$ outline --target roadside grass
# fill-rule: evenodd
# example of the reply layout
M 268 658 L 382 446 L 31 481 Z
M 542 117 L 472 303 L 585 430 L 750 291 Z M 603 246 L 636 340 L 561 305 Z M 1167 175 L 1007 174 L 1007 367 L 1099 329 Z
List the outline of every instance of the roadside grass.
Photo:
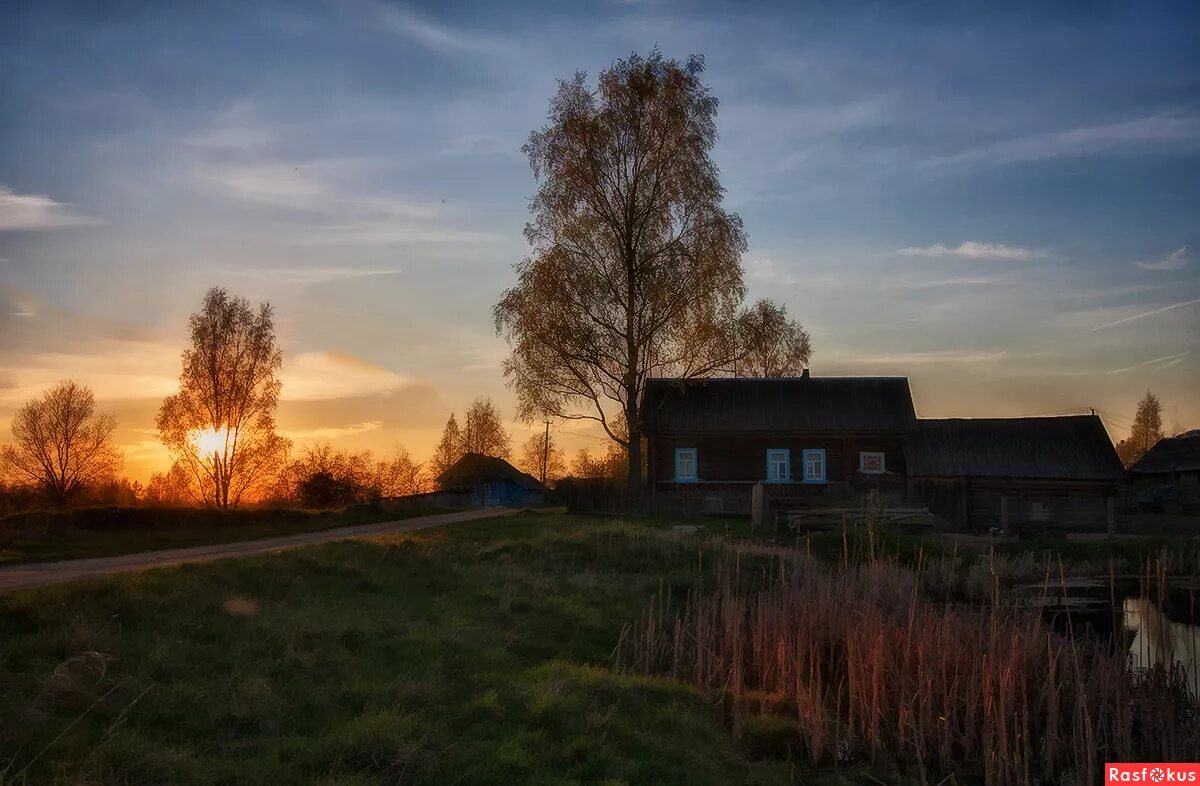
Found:
M 661 532 L 639 525 L 585 522 L 559 515 L 524 514 L 363 541 L 341 542 L 274 555 L 162 570 L 0 596 L 0 783 L 199 783 L 678 784 L 855 783 L 868 776 L 856 770 L 815 774 L 777 754 L 759 757 L 752 736 L 735 742 L 717 709 L 695 689 L 674 681 L 612 673 L 612 655 L 622 629 L 663 586 L 691 587 L 707 569 L 706 545 L 678 544 Z
M 14 515 L 0 519 L 0 566 L 109 556 L 165 549 L 219 544 L 402 519 L 447 512 L 442 509 L 385 510 L 362 506 L 343 510 L 316 511 L 289 509 L 269 509 L 226 512 L 191 508 L 175 509 L 116 508 Z

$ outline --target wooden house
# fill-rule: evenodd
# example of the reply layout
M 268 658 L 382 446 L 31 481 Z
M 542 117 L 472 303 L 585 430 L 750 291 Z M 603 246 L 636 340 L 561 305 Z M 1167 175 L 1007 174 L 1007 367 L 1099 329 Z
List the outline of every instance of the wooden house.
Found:
M 544 501 L 545 489 L 538 479 L 516 468 L 504 459 L 476 453 L 467 453 L 435 479 L 442 491 L 469 494 L 472 507 L 515 506 L 539 504 Z
M 959 419 L 922 419 L 909 444 L 909 498 L 925 503 L 934 512 L 963 529 L 987 529 L 995 527 L 1030 529 L 1104 530 L 1109 523 L 1116 482 L 1124 476 L 1122 465 L 1100 418 L 1094 415 L 1055 417 Z
M 1172 487 L 1182 503 L 1190 507 L 1200 507 L 1200 429 L 1160 440 L 1140 459 L 1129 468 L 1129 477 L 1136 491 L 1145 491 L 1168 486 Z
M 647 441 L 648 482 L 655 510 L 699 509 L 703 512 L 749 514 L 753 486 L 763 484 L 771 505 L 799 502 L 806 504 L 853 499 L 864 490 L 877 489 L 886 498 L 902 500 L 906 492 L 906 443 L 918 425 L 906 377 L 812 377 L 806 372 L 801 377 L 757 379 L 745 378 L 695 380 L 653 379 L 647 384 L 642 403 L 643 426 Z M 687 499 L 699 505 L 670 505 Z

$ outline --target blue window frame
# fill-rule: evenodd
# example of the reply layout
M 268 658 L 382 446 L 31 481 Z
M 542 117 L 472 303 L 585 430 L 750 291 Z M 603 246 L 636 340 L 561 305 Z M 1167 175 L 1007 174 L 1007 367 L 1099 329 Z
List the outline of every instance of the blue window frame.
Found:
M 767 457 L 767 482 L 787 482 L 791 480 L 790 465 L 790 451 L 786 449 L 768 449 L 766 453 Z
M 808 483 L 826 483 L 826 449 L 804 449 L 803 454 L 803 482 Z
M 693 448 L 679 448 L 675 450 L 675 480 L 678 482 L 693 482 L 698 479 L 697 462 L 697 451 Z

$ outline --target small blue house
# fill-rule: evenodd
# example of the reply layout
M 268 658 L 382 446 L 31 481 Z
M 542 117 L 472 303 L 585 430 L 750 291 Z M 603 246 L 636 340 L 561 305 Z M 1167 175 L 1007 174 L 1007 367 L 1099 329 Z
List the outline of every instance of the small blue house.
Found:
M 545 498 L 545 487 L 534 477 L 521 471 L 503 459 L 476 453 L 467 453 L 436 479 L 442 490 L 470 493 L 472 507 L 515 506 L 541 504 Z

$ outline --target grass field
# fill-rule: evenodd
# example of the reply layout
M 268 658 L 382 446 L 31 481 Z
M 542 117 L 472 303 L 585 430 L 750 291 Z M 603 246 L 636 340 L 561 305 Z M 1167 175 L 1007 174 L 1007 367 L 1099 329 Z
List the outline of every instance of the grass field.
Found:
M 694 689 L 647 677 L 614 677 L 609 668 L 619 633 L 666 579 L 690 583 L 695 551 L 664 561 L 660 549 L 629 552 L 620 533 L 556 516 L 526 515 L 362 542 L 345 542 L 283 554 L 154 572 L 0 597 L 0 757 L 3 783 L 571 783 L 787 783 L 792 769 L 786 762 L 750 760 Z
M 750 718 L 731 725 L 727 706 L 681 681 L 612 671 L 622 631 L 638 624 L 655 598 L 684 602 L 698 585 L 711 586 L 717 554 L 712 544 L 672 540 L 658 524 L 627 524 L 549 514 L 525 513 L 415 533 L 315 547 L 274 555 L 190 566 L 0 596 L 0 783 L 200 783 L 658 784 L 891 783 L 900 780 L 887 764 L 808 767 L 784 724 Z M 867 545 L 829 532 L 801 546 L 830 565 Z M 890 549 L 908 563 L 943 549 L 900 537 L 870 547 Z M 747 577 L 756 572 L 755 549 L 770 557 L 775 545 L 751 545 L 737 564 Z M 710 521 L 709 533 L 743 535 L 741 524 Z M 965 575 L 981 563 L 972 555 L 952 569 Z
M 0 566 L 36 562 L 111 556 L 138 552 L 234 542 L 408 518 L 446 512 L 439 509 L 380 510 L 364 507 L 334 511 L 314 511 L 283 509 L 243 510 L 226 512 L 195 508 L 167 509 L 97 509 L 11 516 L 0 520 Z

